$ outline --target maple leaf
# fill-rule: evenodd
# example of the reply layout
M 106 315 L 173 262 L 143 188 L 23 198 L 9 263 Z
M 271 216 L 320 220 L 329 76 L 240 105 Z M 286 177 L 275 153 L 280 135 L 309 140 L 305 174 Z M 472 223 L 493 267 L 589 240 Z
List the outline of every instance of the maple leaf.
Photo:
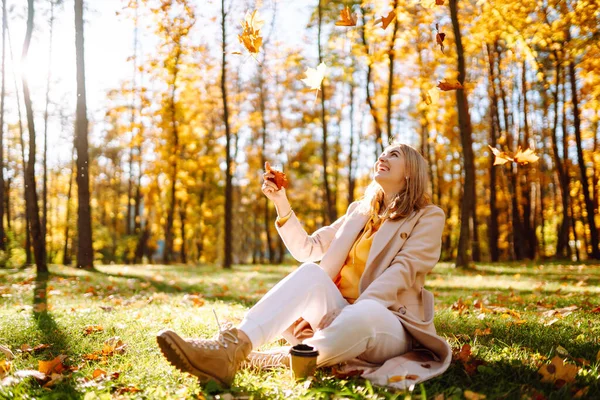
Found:
M 445 91 L 463 89 L 463 87 L 461 83 L 457 80 L 447 81 L 449 80 L 444 80 L 439 82 L 437 87 L 442 90 Z
M 122 340 L 118 337 L 113 337 L 106 340 L 103 345 L 102 354 L 105 355 L 112 355 L 116 353 L 119 354 L 124 352 L 128 344 L 124 344 Z
M 444 0 L 435 0 L 435 5 L 444 5 Z
M 394 19 L 396 19 L 396 14 L 394 10 L 392 10 L 388 15 L 387 17 L 382 17 L 381 20 L 382 24 L 382 28 L 385 30 Z
M 563 386 L 566 383 L 570 383 L 574 381 L 579 369 L 576 365 L 570 364 L 564 364 L 562 358 L 556 355 L 551 361 L 551 363 L 543 365 L 537 372 L 542 375 L 542 382 L 554 383 L 559 386 Z
M 439 31 L 439 27 L 437 23 L 436 24 L 436 42 L 440 47 L 443 54 L 444 52 L 444 46 L 443 42 L 445 38 L 446 34 L 442 32 Z
M 349 27 L 356 26 L 357 23 L 357 19 L 356 14 L 352 14 L 349 6 L 346 6 L 345 8 L 340 11 L 340 20 L 336 21 L 335 25 L 338 26 L 342 26 Z
M 533 150 L 529 148 L 524 151 L 522 151 L 520 147 L 519 147 L 516 154 L 513 156 L 514 161 L 522 165 L 524 165 L 538 161 L 539 157 L 535 154 Z
M 491 147 L 492 146 L 488 146 L 491 150 L 495 157 L 494 166 L 497 165 L 502 165 L 506 163 L 506 162 L 513 161 L 513 159 L 507 154 L 506 153 L 499 150 Z
M 327 66 L 322 62 L 315 68 L 307 68 L 306 73 L 306 78 L 302 79 L 303 82 L 310 87 L 311 90 L 320 90 L 321 85 L 327 71 Z
M 102 326 L 98 325 L 89 325 L 91 326 L 86 326 L 84 329 L 84 335 L 89 335 L 95 332 L 100 332 L 104 330 L 104 329 Z
M 286 176 L 286 174 L 280 171 L 274 169 L 270 166 L 269 161 L 265 162 L 265 170 L 274 174 L 274 178 L 269 178 L 269 180 L 276 184 L 278 189 L 278 190 L 282 188 L 288 188 L 289 186 L 289 182 Z
M 242 34 L 238 35 L 238 38 L 240 42 L 250 53 L 254 55 L 258 53 L 262 44 L 262 36 L 260 35 L 260 31 L 265 21 L 259 20 L 258 11 L 256 10 L 251 13 L 248 11 L 241 23 L 243 29 Z
M 66 368 L 62 363 L 67 356 L 65 355 L 60 355 L 49 361 L 38 361 L 38 371 L 43 373 L 47 375 L 51 375 L 52 373 L 56 373 L 61 374 Z

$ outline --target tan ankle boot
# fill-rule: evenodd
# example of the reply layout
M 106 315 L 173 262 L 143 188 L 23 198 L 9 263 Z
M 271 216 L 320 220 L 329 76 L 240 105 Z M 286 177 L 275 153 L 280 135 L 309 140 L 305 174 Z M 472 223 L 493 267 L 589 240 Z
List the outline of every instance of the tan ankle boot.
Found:
M 251 343 L 241 337 L 236 328 L 221 331 L 216 339 L 209 340 L 203 339 L 184 339 L 171 330 L 162 330 L 157 336 L 157 341 L 162 352 L 169 362 L 181 371 L 189 373 L 199 378 L 200 382 L 205 383 L 213 379 L 229 388 L 241 363 L 245 360 L 251 351 Z

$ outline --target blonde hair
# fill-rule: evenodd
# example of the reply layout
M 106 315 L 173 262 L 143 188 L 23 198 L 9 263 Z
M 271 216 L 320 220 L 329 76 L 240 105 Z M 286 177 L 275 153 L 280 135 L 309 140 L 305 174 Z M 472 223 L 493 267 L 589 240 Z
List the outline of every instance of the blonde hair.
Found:
M 417 211 L 431 204 L 431 198 L 428 192 L 428 176 L 427 172 L 428 166 L 426 161 L 422 155 L 415 149 L 407 144 L 399 143 L 393 143 L 385 149 L 397 148 L 404 158 L 406 183 L 400 191 L 394 195 L 383 217 L 391 220 L 395 220 L 408 217 L 413 211 Z M 383 207 L 384 193 L 383 189 L 377 181 L 373 180 L 367 187 L 358 207 L 359 211 L 365 214 L 378 213 Z

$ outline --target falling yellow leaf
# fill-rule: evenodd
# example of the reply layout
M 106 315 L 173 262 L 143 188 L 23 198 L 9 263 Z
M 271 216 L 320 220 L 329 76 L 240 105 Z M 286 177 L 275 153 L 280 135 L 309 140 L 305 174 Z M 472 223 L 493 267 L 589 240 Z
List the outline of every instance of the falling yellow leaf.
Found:
M 340 19 L 334 24 L 337 26 L 342 26 L 349 27 L 356 26 L 357 22 L 357 19 L 356 14 L 352 14 L 351 10 L 349 6 L 346 6 L 345 8 L 340 11 Z
M 436 0 L 420 0 L 420 4 L 422 7 L 431 9 L 435 7 L 436 5 Z
M 561 384 L 574 382 L 574 381 L 579 369 L 576 365 L 570 364 L 564 364 L 562 358 L 556 355 L 551 361 L 551 363 L 543 365 L 537 372 L 542 375 L 542 382 L 557 383 Z
M 311 90 L 319 90 L 321 86 L 323 80 L 327 71 L 327 66 L 322 62 L 315 68 L 307 68 L 306 73 L 306 78 L 302 79 L 303 82 L 310 87 Z
M 465 399 L 470 400 L 479 400 L 486 399 L 486 395 L 474 392 L 469 390 L 465 390 L 463 393 Z
M 395 11 L 392 10 L 388 15 L 387 17 L 382 17 L 381 20 L 382 24 L 382 28 L 385 30 L 394 19 L 396 19 L 396 15 Z
M 427 105 L 434 105 L 438 104 L 440 96 L 438 87 L 434 87 L 430 89 L 425 93 L 425 101 Z
M 490 146 L 488 146 L 491 150 L 495 157 L 495 160 L 493 165 L 502 165 L 508 162 L 513 160 L 508 154 Z
M 539 157 L 535 154 L 533 150 L 529 148 L 524 151 L 522 151 L 520 147 L 519 147 L 516 154 L 514 156 L 514 161 L 522 165 L 524 165 L 538 161 Z
M 259 51 L 262 44 L 262 36 L 260 35 L 260 31 L 265 21 L 259 20 L 258 11 L 256 10 L 251 13 L 248 11 L 241 23 L 243 30 L 242 34 L 238 35 L 238 38 L 241 44 L 252 54 L 257 54 Z
M 53 373 L 58 373 L 58 374 L 62 373 L 65 369 L 64 365 L 62 363 L 66 357 L 66 355 L 60 355 L 49 361 L 38 361 L 38 371 L 43 373 L 47 375 L 51 375 Z

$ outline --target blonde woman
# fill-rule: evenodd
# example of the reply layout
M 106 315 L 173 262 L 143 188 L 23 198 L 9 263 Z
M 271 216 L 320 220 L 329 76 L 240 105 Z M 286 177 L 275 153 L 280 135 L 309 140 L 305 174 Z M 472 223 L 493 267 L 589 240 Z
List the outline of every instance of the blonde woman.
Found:
M 255 349 L 282 335 L 293 345 L 302 342 L 318 349 L 317 366 L 327 366 L 344 363 L 347 368 L 362 369 L 362 376 L 377 384 L 404 387 L 443 373 L 451 361 L 451 351 L 445 340 L 437 335 L 433 323 L 433 295 L 423 288 L 425 277 L 439 260 L 445 216 L 440 208 L 431 204 L 427 192 L 427 163 L 415 149 L 405 144 L 393 144 L 385 149 L 374 165 L 374 177 L 361 200 L 351 204 L 345 214 L 331 225 L 319 229 L 311 235 L 307 234 L 291 207 L 284 188 L 279 189 L 270 179 L 273 173 L 265 172 L 262 191 L 274 204 L 277 210 L 276 228 L 291 255 L 303 264 L 276 285 L 250 310 L 237 328 L 222 330 L 216 339 L 183 339 L 171 330 L 162 330 L 156 338 L 165 357 L 180 370 L 195 375 L 203 382 L 213 379 L 227 386 L 231 385 L 237 370 Z

